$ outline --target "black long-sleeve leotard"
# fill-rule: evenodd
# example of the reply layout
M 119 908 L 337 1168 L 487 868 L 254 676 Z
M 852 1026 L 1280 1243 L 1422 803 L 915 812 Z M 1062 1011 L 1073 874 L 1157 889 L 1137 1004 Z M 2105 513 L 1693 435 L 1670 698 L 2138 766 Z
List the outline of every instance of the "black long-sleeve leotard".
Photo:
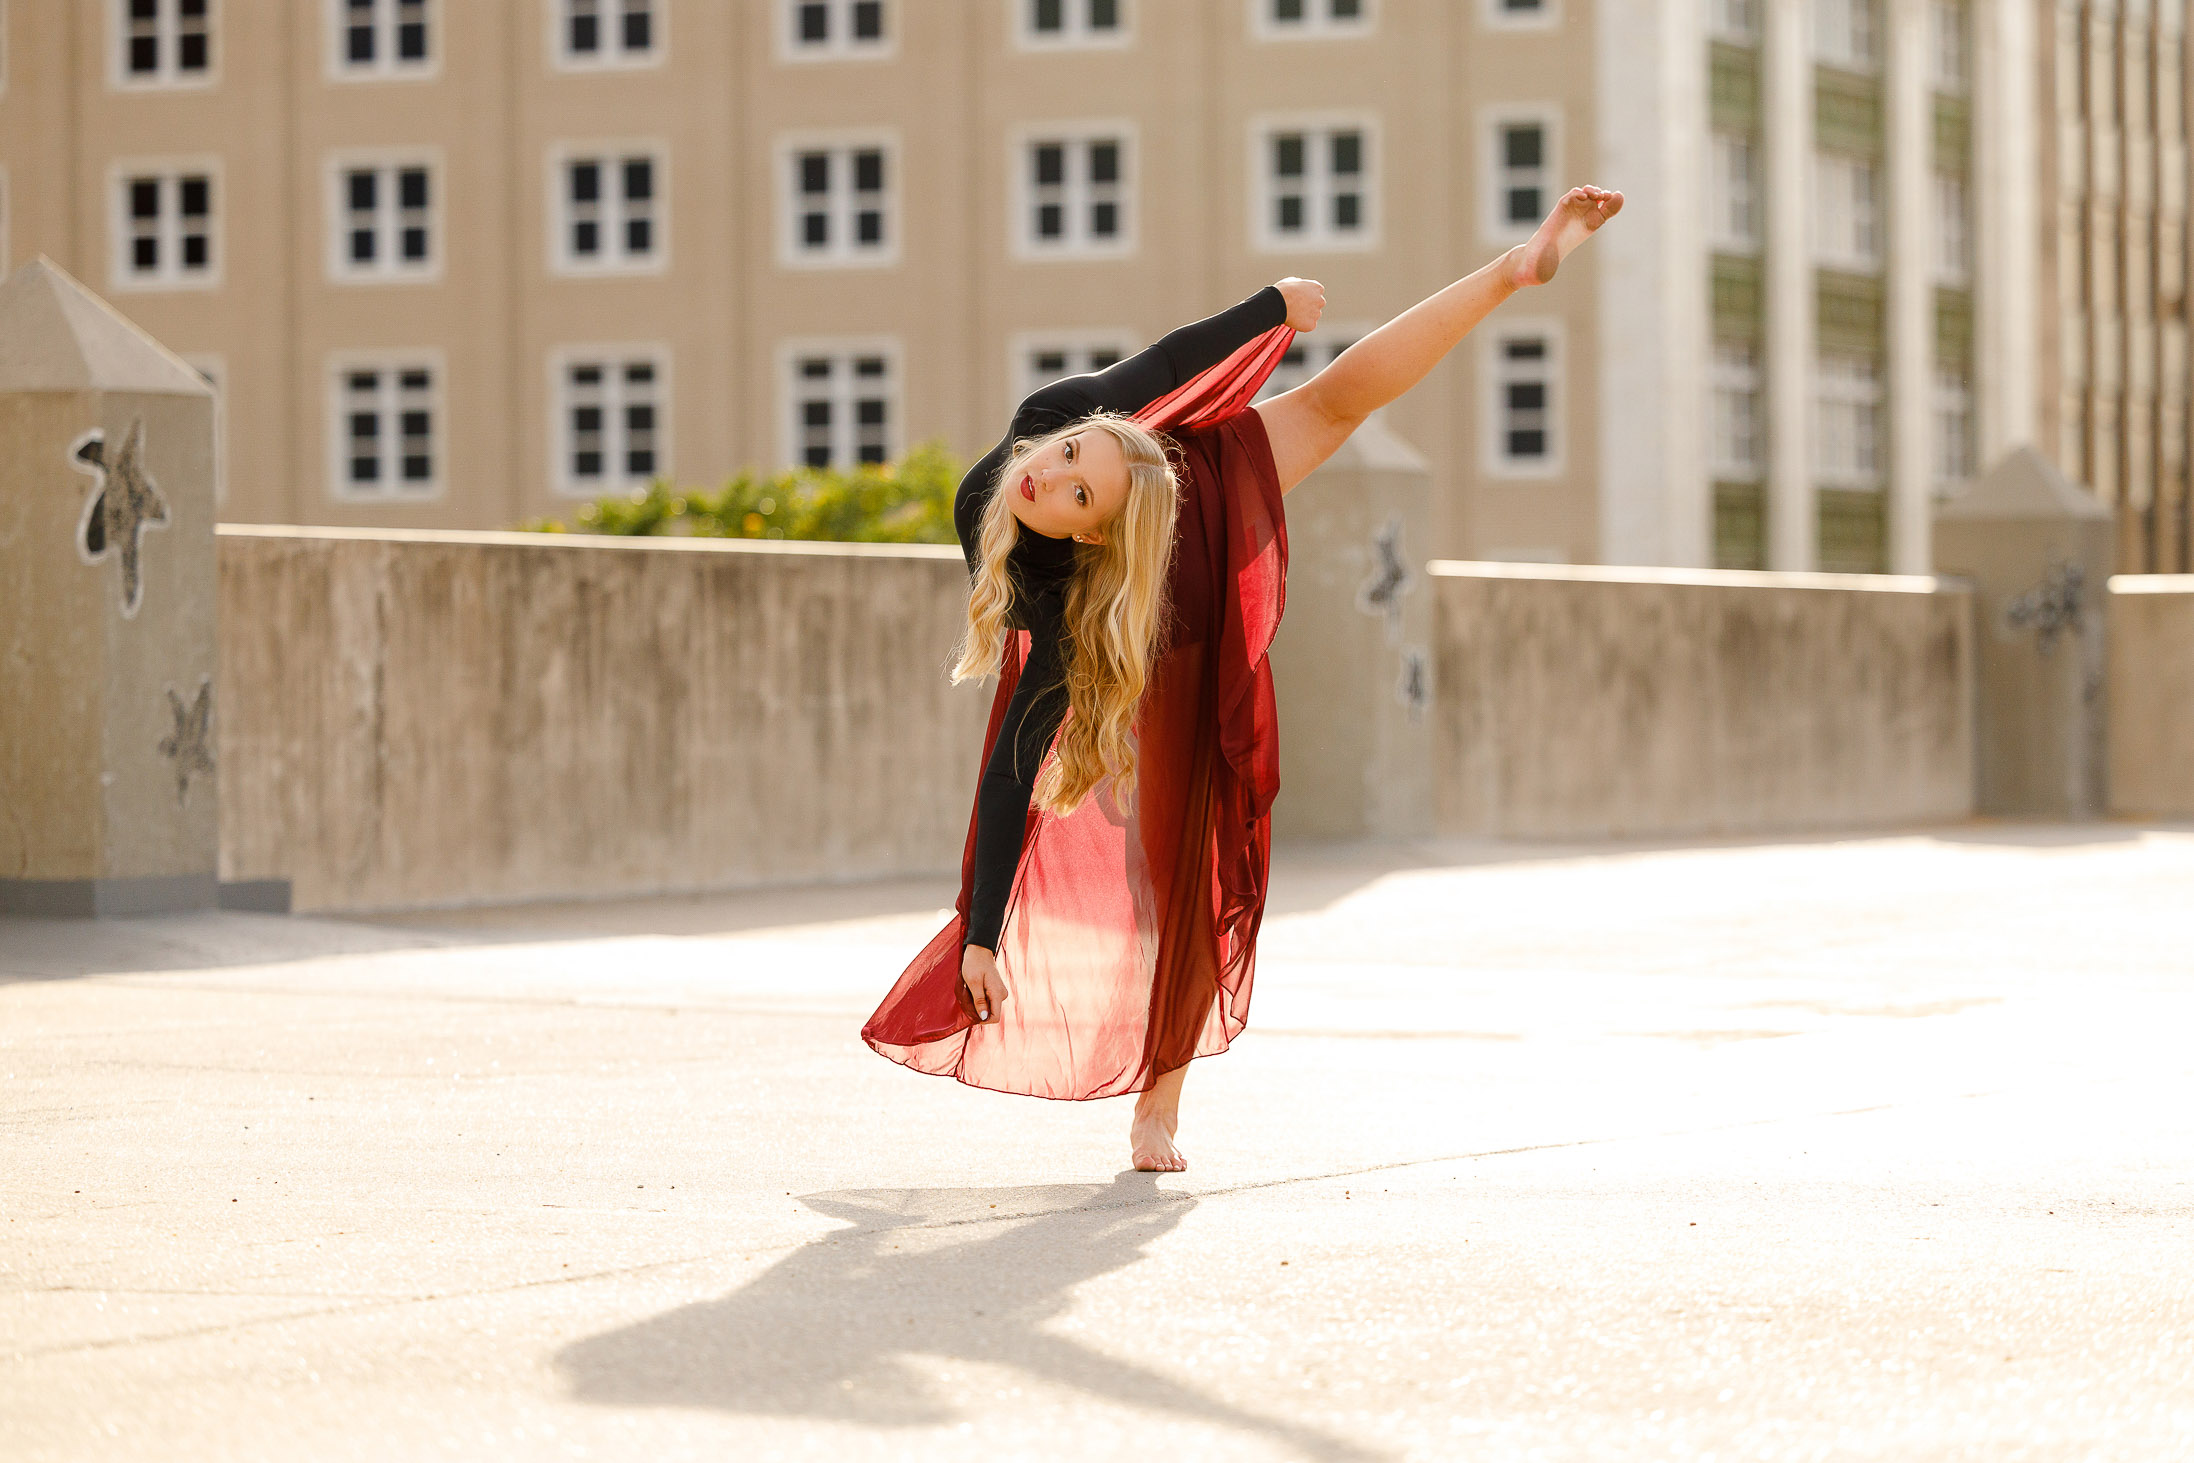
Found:
M 1031 646 L 979 785 L 974 876 L 965 944 L 995 950 L 1019 857 L 1036 775 L 1067 709 L 1063 607 L 1076 549 L 1071 539 L 1044 536 L 1023 526 L 1009 561 L 1015 592 L 1008 624 L 1030 631 Z M 956 491 L 954 521 L 971 573 L 976 569 L 980 518 L 1016 440 L 1044 435 L 1102 408 L 1132 414 L 1220 361 L 1259 335 L 1286 322 L 1287 305 L 1278 288 L 1270 286 L 1224 312 L 1175 330 L 1144 350 L 1100 372 L 1067 378 L 1039 389 L 1022 402 L 1005 437 L 966 473 Z

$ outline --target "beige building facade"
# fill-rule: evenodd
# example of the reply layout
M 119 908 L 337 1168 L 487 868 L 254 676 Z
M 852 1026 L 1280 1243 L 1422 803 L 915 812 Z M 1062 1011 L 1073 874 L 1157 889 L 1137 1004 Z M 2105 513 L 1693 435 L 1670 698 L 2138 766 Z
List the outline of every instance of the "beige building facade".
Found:
M 2047 316 L 2031 103 L 2043 94 L 2054 0 L 1321 0 L 0 0 L 0 254 L 49 254 L 206 372 L 223 400 L 223 516 L 241 521 L 492 528 L 661 477 L 708 486 L 745 467 L 884 459 L 934 437 L 970 458 L 993 442 L 1018 396 L 1050 375 L 1091 368 L 1289 273 L 1325 281 L 1329 313 L 1283 381 L 1523 236 L 1563 187 L 1586 179 L 1627 191 L 1626 215 L 1548 288 L 1517 297 L 1388 417 L 1435 465 L 1432 556 L 1844 568 L 1924 566 L 1927 504 L 1964 464 L 2041 432 L 2063 383 L 2031 363 Z M 1964 280 L 1938 278 L 1945 199 L 1971 261 Z

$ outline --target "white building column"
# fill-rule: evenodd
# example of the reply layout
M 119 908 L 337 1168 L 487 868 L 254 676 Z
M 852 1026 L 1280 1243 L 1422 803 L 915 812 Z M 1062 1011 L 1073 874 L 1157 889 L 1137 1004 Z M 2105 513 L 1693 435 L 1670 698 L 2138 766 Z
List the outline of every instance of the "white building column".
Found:
M 1815 287 L 1810 202 L 1813 166 L 1814 96 L 1809 7 L 1805 0 L 1765 0 L 1761 92 L 1765 161 L 1764 337 L 1769 452 L 1766 507 L 1769 567 L 1778 570 L 1812 570 L 1817 564 L 1817 510 L 1812 471 L 1811 416 L 1815 347 Z
M 1975 331 L 1973 389 L 1976 415 L 1977 471 L 1984 472 L 2013 449 L 2035 439 L 2039 294 L 2037 273 L 2039 212 L 2038 128 L 2046 120 L 2039 116 L 2036 7 L 2031 0 L 1972 0 L 1972 109 Z
M 1933 348 L 1935 233 L 1931 193 L 1933 127 L 1929 45 L 1931 0 L 1890 0 L 1887 33 L 1885 135 L 1889 214 L 1886 305 L 1888 466 L 1887 483 L 1888 568 L 1901 575 L 1931 572 L 1934 365 Z

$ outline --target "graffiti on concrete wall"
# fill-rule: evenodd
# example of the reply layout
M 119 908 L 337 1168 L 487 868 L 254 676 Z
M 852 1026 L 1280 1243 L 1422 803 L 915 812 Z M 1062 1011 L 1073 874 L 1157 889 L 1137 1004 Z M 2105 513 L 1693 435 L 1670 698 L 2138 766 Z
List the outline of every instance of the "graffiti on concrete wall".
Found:
M 167 524 L 169 515 L 166 502 L 144 468 L 144 419 L 135 417 L 118 450 L 110 453 L 103 428 L 92 428 L 69 445 L 69 466 L 92 477 L 94 483 L 78 525 L 77 548 L 85 564 L 97 564 L 112 554 L 120 559 L 122 575 L 121 612 L 125 618 L 134 618 L 143 599 L 142 540 L 146 529 Z
M 2004 623 L 2013 633 L 2032 629 L 2040 653 L 2047 655 L 2060 634 L 2079 625 L 2083 606 L 2084 572 L 2080 564 L 2061 561 L 2053 567 L 2039 584 L 2005 601 Z
M 1404 651 L 1396 689 L 1397 700 L 1406 708 L 1411 723 L 1420 723 L 1430 699 L 1429 657 L 1422 647 L 1413 647 Z
M 188 705 L 173 687 L 165 689 L 173 722 L 172 731 L 158 743 L 158 751 L 174 764 L 179 805 L 186 801 L 190 779 L 195 774 L 212 774 L 215 769 L 212 735 L 212 688 L 210 676 L 202 676 L 195 698 Z
M 1415 577 L 1409 572 L 1402 548 L 1403 521 L 1399 516 L 1391 516 L 1384 525 L 1374 530 L 1371 541 L 1372 571 L 1358 589 L 1356 604 L 1359 610 L 1370 615 L 1384 617 L 1388 642 L 1398 643 L 1402 629 L 1403 599 L 1415 586 Z

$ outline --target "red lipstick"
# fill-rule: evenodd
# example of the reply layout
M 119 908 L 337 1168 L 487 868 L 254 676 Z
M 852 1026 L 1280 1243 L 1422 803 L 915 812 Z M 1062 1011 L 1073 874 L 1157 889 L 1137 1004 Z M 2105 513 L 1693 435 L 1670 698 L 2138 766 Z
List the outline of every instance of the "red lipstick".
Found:
M 1035 496 L 1031 478 L 1025 475 L 1020 484 L 1020 490 L 1025 499 L 1034 502 Z

